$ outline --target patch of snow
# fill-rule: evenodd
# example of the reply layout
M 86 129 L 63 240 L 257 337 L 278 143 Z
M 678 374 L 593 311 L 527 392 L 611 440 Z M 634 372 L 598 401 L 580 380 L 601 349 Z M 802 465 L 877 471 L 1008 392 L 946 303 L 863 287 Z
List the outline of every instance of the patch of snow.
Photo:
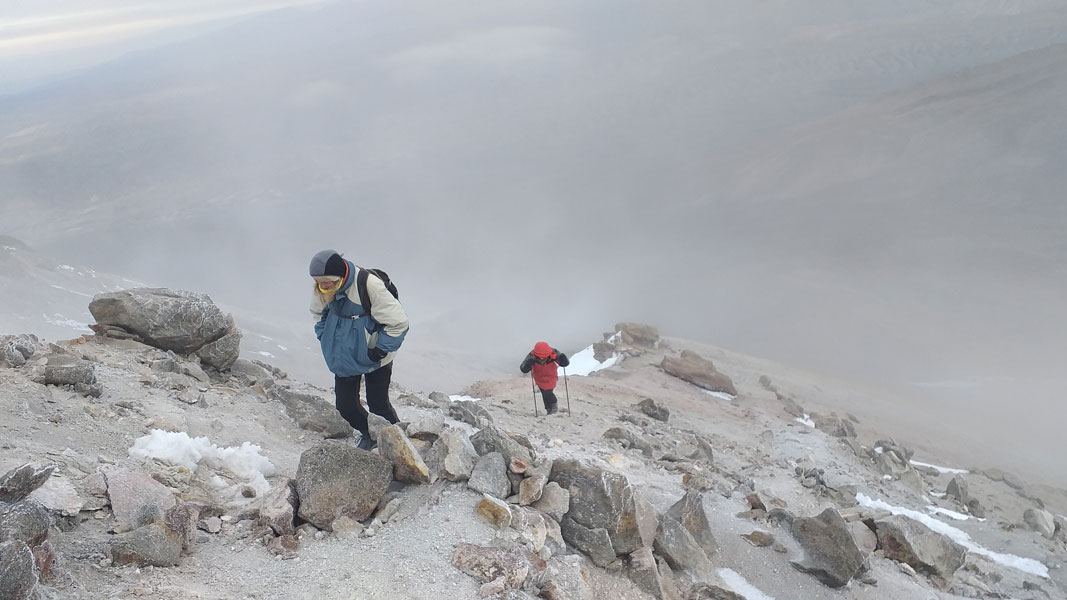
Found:
M 967 533 L 930 516 L 914 510 L 894 506 L 880 500 L 875 500 L 859 492 L 855 497 L 860 506 L 888 511 L 895 515 L 902 515 L 919 522 L 936 532 L 946 536 L 975 554 L 987 557 L 991 560 L 1005 566 L 1048 579 L 1049 575 L 1048 567 L 1039 561 L 1014 555 L 994 552 L 976 544 Z
M 251 353 L 259 355 L 269 358 L 275 358 L 274 355 L 269 352 L 265 351 L 256 351 Z
M 701 388 L 700 389 L 706 394 L 723 400 L 732 402 L 735 398 L 735 396 L 724 392 L 720 392 L 708 390 Z
M 974 518 L 974 517 L 947 509 L 932 505 L 927 507 L 927 511 L 933 514 L 938 514 L 946 516 L 955 520 L 965 521 Z M 985 519 L 977 519 L 981 521 Z
M 816 426 L 814 422 L 809 415 L 805 413 L 802 418 L 794 418 L 794 421 L 798 422 L 814 429 Z
M 4 245 L 3 248 L 8 251 L 13 252 L 17 251 L 17 249 L 13 247 Z
M 68 319 L 62 315 L 57 313 L 50 317 L 46 314 L 42 314 L 42 318 L 48 323 L 62 327 L 66 327 L 77 330 L 91 331 L 88 324 L 76 321 L 72 319 Z
M 70 271 L 74 271 L 77 270 L 73 267 L 68 265 L 63 264 L 59 264 L 58 268 Z
M 607 368 L 617 364 L 622 355 L 615 353 L 609 358 L 603 362 L 598 361 L 594 356 L 593 346 L 592 344 L 570 357 L 570 363 L 566 370 L 567 375 L 586 376 L 593 372 Z
M 211 443 L 207 437 L 190 438 L 186 432 L 170 432 L 154 429 L 150 434 L 137 439 L 128 452 L 131 457 L 145 459 L 156 459 L 172 465 L 184 466 L 194 472 L 201 463 L 215 470 L 224 469 L 238 478 L 250 483 L 259 494 L 265 493 L 270 489 L 265 477 L 275 474 L 276 468 L 270 460 L 260 454 L 261 446 L 245 441 L 240 447 L 219 447 Z
M 283 346 L 284 345 L 277 344 L 276 347 L 283 351 L 287 351 L 287 347 Z
M 944 498 L 947 494 L 943 492 L 930 492 L 930 495 L 939 498 Z
M 478 401 L 481 399 L 479 398 L 463 395 L 450 395 L 449 398 L 452 401 Z
M 964 474 L 969 473 L 968 470 L 943 467 L 913 460 L 909 463 L 915 466 L 930 468 L 937 470 L 941 473 Z
M 883 480 L 891 480 L 893 476 L 886 474 L 882 476 Z
M 873 449 L 876 454 L 883 454 L 884 451 L 882 447 L 878 446 L 880 447 L 876 447 Z
M 747 581 L 743 576 L 729 568 L 721 568 L 716 570 L 718 574 L 731 590 L 743 596 L 747 600 L 775 600 L 772 596 L 767 595 Z
M 61 286 L 53 284 L 50 284 L 50 287 L 71 293 L 89 298 L 93 297 L 92 295 L 81 292 L 70 290 Z

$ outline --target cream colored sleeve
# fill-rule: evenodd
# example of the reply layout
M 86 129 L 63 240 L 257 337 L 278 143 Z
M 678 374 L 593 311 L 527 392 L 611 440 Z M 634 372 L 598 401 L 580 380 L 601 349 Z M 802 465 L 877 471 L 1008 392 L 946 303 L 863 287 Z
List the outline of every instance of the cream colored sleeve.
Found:
M 367 290 L 371 303 L 371 317 L 384 327 L 384 333 L 394 338 L 402 336 L 409 328 L 408 318 L 405 310 L 401 304 L 387 289 L 381 279 L 372 274 L 368 274 L 367 281 Z

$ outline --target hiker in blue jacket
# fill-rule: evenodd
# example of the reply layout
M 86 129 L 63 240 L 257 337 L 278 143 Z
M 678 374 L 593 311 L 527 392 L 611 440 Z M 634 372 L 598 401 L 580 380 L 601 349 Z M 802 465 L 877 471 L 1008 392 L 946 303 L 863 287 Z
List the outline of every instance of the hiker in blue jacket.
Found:
M 395 289 L 384 274 L 370 269 L 362 269 L 333 250 L 324 250 L 314 254 L 308 271 L 315 282 L 311 310 L 316 320 L 315 330 L 327 366 L 335 376 L 335 399 L 337 411 L 361 434 L 358 447 L 365 450 L 371 450 L 376 444 L 369 435 L 368 414 L 360 402 L 359 391 L 361 379 L 366 376 L 367 403 L 370 411 L 393 423 L 399 421 L 388 394 L 395 352 L 399 349 L 409 328 L 406 312 L 395 295 Z

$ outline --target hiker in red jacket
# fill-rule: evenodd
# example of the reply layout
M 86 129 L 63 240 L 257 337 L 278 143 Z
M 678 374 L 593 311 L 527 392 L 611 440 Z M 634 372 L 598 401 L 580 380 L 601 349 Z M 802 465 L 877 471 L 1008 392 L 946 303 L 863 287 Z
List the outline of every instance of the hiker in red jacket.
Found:
M 533 378 L 542 395 L 545 409 L 547 414 L 557 413 L 557 399 L 553 391 L 558 381 L 558 366 L 567 367 L 570 363 L 566 355 L 549 346 L 546 342 L 541 341 L 536 343 L 532 352 L 528 354 L 520 366 L 520 372 L 525 373 L 533 372 Z

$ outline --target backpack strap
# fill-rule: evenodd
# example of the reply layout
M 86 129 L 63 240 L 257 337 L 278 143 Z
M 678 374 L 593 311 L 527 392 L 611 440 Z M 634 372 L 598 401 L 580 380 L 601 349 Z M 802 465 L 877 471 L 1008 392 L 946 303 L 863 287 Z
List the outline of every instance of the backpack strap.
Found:
M 369 315 L 371 311 L 371 303 L 367 287 L 368 270 L 360 268 L 356 277 L 356 286 L 360 302 L 364 312 L 364 314 Z

